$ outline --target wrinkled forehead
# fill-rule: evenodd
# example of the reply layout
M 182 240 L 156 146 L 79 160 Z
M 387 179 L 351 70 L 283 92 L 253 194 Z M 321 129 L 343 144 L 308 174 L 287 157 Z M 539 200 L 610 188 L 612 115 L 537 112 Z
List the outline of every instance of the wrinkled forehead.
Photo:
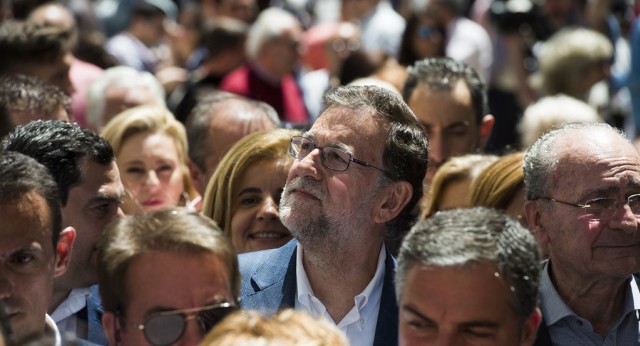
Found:
M 355 141 L 367 141 L 372 144 L 376 141 L 384 141 L 388 134 L 388 123 L 381 118 L 376 116 L 371 110 L 363 109 L 358 109 L 342 106 L 333 106 L 324 111 L 305 135 L 321 140 L 327 138 L 347 143 Z

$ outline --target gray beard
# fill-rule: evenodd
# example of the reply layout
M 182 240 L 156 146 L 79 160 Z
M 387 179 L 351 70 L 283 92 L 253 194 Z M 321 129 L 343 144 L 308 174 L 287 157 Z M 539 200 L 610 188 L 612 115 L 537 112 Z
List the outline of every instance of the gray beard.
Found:
M 279 211 L 281 220 L 305 250 L 326 258 L 336 257 L 338 251 L 343 247 L 359 240 L 362 232 L 359 228 L 368 222 L 371 215 L 373 200 L 368 198 L 355 210 L 343 210 L 337 215 L 328 215 L 322 207 L 325 203 L 322 191 L 318 184 L 304 178 L 296 178 L 288 183 L 285 187 L 282 196 Z M 314 210 L 307 210 L 299 205 L 290 191 L 294 188 L 302 188 L 319 198 L 320 207 L 314 206 Z

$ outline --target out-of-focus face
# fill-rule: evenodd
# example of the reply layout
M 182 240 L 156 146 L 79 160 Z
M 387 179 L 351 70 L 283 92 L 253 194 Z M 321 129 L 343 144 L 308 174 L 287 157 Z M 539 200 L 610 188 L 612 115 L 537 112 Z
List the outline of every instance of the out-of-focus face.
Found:
M 438 168 L 449 158 L 475 152 L 479 149 L 481 145 L 479 125 L 476 121 L 469 89 L 463 81 L 459 81 L 451 91 L 445 90 L 432 90 L 420 84 L 415 88 L 408 101 L 408 105 L 425 127 L 429 141 L 429 168 L 427 172 L 426 180 L 430 182 Z
M 524 216 L 524 209 L 525 195 L 524 186 L 520 187 L 520 188 L 506 208 L 505 211 L 506 214 L 519 222 L 524 226 L 527 227 L 526 219 Z
M 343 21 L 349 21 L 358 20 L 364 15 L 368 12 L 374 9 L 380 0 L 341 0 L 341 17 Z
M 418 26 L 413 34 L 412 46 L 414 52 L 420 59 L 438 57 L 444 53 L 444 45 L 443 41 L 444 39 L 435 19 L 425 15 L 420 17 Z
M 299 25 L 295 24 L 288 29 L 278 37 L 264 43 L 261 52 L 262 56 L 265 57 L 266 62 L 263 67 L 267 68 L 269 72 L 279 77 L 283 77 L 294 73 L 300 62 L 301 54 L 302 31 Z
M 69 122 L 70 120 L 69 115 L 64 107 L 60 107 L 58 110 L 49 114 L 33 113 L 17 111 L 19 112 L 12 112 L 10 115 L 12 124 L 16 125 L 25 125 L 32 121 L 39 120 L 60 120 Z
M 231 287 L 229 269 L 217 255 L 211 254 L 182 254 L 167 252 L 151 252 L 139 255 L 132 260 L 128 267 L 124 284 L 129 303 L 125 308 L 125 321 L 120 320 L 116 329 L 113 325 L 113 314 L 108 312 L 103 320 L 104 326 L 110 340 L 110 345 L 115 345 L 115 328 L 121 339 L 118 344 L 127 345 L 149 345 L 142 331 L 131 324 L 143 324 L 145 320 L 150 314 L 159 312 L 201 307 L 222 302 L 235 302 Z M 174 345 L 198 345 L 202 340 L 206 331 L 201 330 L 198 320 L 190 316 L 183 335 Z
M 24 71 L 23 73 L 36 77 L 50 84 L 57 86 L 61 91 L 70 96 L 72 95 L 75 89 L 72 84 L 69 73 L 74 58 L 70 51 L 64 52 L 66 53 L 61 54 L 59 58 L 47 64 L 30 64 L 28 71 Z
M 106 89 L 104 96 L 104 108 L 103 117 L 101 121 L 103 127 L 105 125 L 114 117 L 125 110 L 141 105 L 151 105 L 158 104 L 157 99 L 150 90 L 143 86 L 130 88 L 115 86 Z
M 70 264 L 67 273 L 56 280 L 56 287 L 67 289 L 89 287 L 97 282 L 97 255 L 95 246 L 106 225 L 115 219 L 123 216 L 120 204 L 124 195 L 124 188 L 120 179 L 118 168 L 115 162 L 105 165 L 97 163 L 88 158 L 79 159 L 78 165 L 81 171 L 81 182 L 70 188 L 67 203 L 62 209 L 63 225 L 75 227 L 77 233 Z
M 118 165 L 122 174 L 122 180 L 127 192 L 122 208 L 126 215 L 152 211 L 163 208 L 178 206 L 184 192 L 184 182 L 183 163 L 180 158 L 174 139 L 166 134 L 143 132 L 131 136 L 125 140 L 117 154 Z
M 252 164 L 239 179 L 235 188 L 231 221 L 231 240 L 237 252 L 242 253 L 280 247 L 293 238 L 290 233 L 282 224 L 279 217 L 279 203 L 289 169 L 291 165 L 291 161 L 287 159 L 279 161 L 262 161 Z
M 215 16 L 224 16 L 233 18 L 238 19 L 247 23 L 252 23 L 256 16 L 258 7 L 256 1 L 257 0 L 222 0 L 216 8 Z
M 204 191 L 209 180 L 222 158 L 235 143 L 246 135 L 259 131 L 276 128 L 274 124 L 266 115 L 253 113 L 246 108 L 246 101 L 240 100 L 228 100 L 215 116 L 210 121 L 207 135 L 204 145 L 206 149 L 205 164 L 206 170 L 197 184 L 199 193 L 204 196 Z
M 34 193 L 29 193 L 19 200 L 6 204 L 0 204 L 0 215 L 3 215 L 0 225 L 0 298 L 5 305 L 12 329 L 18 340 L 34 335 L 41 335 L 45 328 L 45 316 L 53 288 L 53 281 L 56 263 L 56 255 L 52 241 L 52 224 L 51 215 L 44 199 Z
M 523 328 L 510 303 L 509 283 L 499 274 L 495 264 L 485 262 L 463 267 L 437 267 L 417 264 L 410 268 L 405 277 L 404 285 L 399 304 L 399 346 L 426 345 L 501 345 L 508 346 L 533 344 L 536 335 L 534 326 L 533 331 L 523 332 Z

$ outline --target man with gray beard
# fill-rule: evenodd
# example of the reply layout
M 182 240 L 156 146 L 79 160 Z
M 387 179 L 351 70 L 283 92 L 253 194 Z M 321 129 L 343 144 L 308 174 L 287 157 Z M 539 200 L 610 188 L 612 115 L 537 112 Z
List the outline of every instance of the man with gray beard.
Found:
M 398 336 L 397 307 L 393 282 L 396 262 L 384 245 L 384 236 L 407 231 L 415 220 L 414 208 L 422 195 L 422 183 L 427 167 L 427 139 L 423 128 L 405 103 L 395 94 L 384 89 L 370 86 L 334 88 L 325 95 L 323 111 L 309 131 L 291 139 L 290 153 L 296 159 L 288 175 L 279 210 L 282 221 L 296 239 L 278 249 L 242 255 L 239 260 L 242 279 L 240 302 L 244 309 L 258 309 L 270 315 L 287 306 L 301 309 L 334 322 L 347 336 L 351 345 L 396 345 Z

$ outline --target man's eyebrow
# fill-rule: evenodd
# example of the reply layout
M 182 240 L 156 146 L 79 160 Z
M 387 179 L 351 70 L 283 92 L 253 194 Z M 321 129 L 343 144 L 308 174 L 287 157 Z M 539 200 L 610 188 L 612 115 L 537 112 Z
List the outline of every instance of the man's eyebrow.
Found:
M 110 203 L 121 203 L 125 196 L 125 194 L 122 190 L 118 195 L 100 194 L 96 195 L 91 201 L 90 204 L 101 203 L 105 202 Z
M 471 122 L 467 121 L 458 121 L 447 125 L 445 128 L 448 129 L 455 127 L 461 126 L 468 127 L 471 125 Z
M 407 311 L 412 314 L 415 315 L 420 318 L 431 323 L 436 323 L 432 319 L 423 314 L 413 307 L 409 305 L 403 305 L 402 308 L 403 310 Z
M 474 320 L 470 321 L 466 321 L 460 324 L 463 327 L 468 327 L 466 328 L 475 327 L 492 328 L 496 329 L 500 326 L 499 325 L 498 323 L 494 321 L 482 320 Z

